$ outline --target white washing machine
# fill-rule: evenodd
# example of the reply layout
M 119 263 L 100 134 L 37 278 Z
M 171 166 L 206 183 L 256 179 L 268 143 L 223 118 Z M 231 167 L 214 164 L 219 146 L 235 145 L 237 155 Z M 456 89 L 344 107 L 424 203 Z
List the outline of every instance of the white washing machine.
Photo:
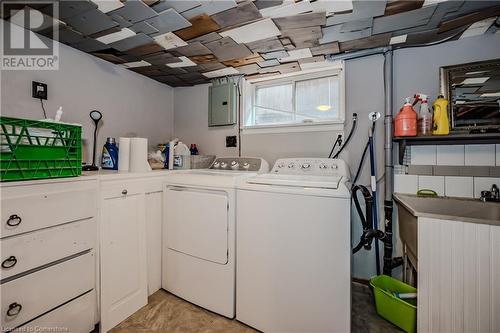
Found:
M 258 158 L 218 158 L 209 169 L 180 171 L 170 174 L 164 188 L 164 206 L 162 276 L 162 288 L 188 301 L 229 318 L 235 318 L 235 252 L 236 186 L 237 180 L 255 175 L 259 172 L 268 172 L 269 167 L 266 161 Z
M 348 167 L 342 159 L 278 159 L 270 173 L 246 179 L 239 184 L 237 192 L 237 268 L 236 319 L 257 329 L 266 332 L 290 333 L 295 332 L 350 332 L 351 281 L 350 202 L 350 192 L 346 183 L 349 177 Z

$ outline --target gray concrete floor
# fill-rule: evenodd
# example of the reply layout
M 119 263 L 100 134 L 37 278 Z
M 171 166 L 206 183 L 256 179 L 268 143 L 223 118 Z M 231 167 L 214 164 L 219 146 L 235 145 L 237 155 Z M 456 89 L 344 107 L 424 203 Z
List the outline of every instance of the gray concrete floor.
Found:
M 235 320 L 231 320 L 189 303 L 163 290 L 161 290 L 150 296 L 148 304 L 109 332 L 113 333 L 145 333 L 150 332 L 175 333 L 179 332 L 200 333 L 253 333 L 257 331 Z M 396 327 L 378 316 L 375 310 L 372 294 L 368 286 L 353 282 L 352 293 L 352 332 L 361 333 L 382 333 L 403 332 Z

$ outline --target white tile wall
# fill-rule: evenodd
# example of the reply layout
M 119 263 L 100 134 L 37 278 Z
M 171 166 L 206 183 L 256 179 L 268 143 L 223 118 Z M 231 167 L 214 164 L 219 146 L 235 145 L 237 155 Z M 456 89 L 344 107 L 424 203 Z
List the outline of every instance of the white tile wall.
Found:
M 473 177 L 465 177 L 445 176 L 445 195 L 449 197 L 462 197 L 473 198 Z
M 425 189 L 429 189 L 434 191 L 440 196 L 444 196 L 445 194 L 445 183 L 444 176 L 418 176 L 418 190 Z
M 442 165 L 459 166 L 463 165 L 470 166 L 500 166 L 500 145 L 441 145 L 437 146 L 411 146 L 411 155 L 410 164 L 417 165 Z
M 465 148 L 465 165 L 472 166 L 495 166 L 495 145 L 466 145 Z
M 418 176 L 416 175 L 394 174 L 394 192 L 396 193 L 415 194 L 417 193 L 418 185 Z
M 437 156 L 436 165 L 464 166 L 465 161 L 465 149 L 464 145 L 441 145 L 437 147 Z
M 496 166 L 500 166 L 500 144 L 497 144 L 496 147 Z
M 411 164 L 416 165 L 436 165 L 436 146 L 432 145 L 428 146 L 411 146 Z
M 488 177 L 474 177 L 474 198 L 480 198 L 481 196 L 481 191 L 490 190 L 493 184 L 496 184 L 499 188 L 500 186 L 500 178 Z

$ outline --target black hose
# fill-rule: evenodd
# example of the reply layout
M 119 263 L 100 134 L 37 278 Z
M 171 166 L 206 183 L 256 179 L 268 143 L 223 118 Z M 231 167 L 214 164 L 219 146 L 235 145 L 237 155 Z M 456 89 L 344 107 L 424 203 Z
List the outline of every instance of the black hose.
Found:
M 353 113 L 353 119 L 352 117 L 353 123 L 350 132 L 346 140 L 339 150 L 333 157 L 333 159 L 336 159 L 340 154 L 343 150 L 348 144 L 355 130 L 357 122 L 357 113 Z
M 339 134 L 336 139 L 332 148 L 328 157 L 329 158 L 331 158 L 335 148 L 338 145 L 336 144 L 341 144 L 342 139 L 342 135 L 340 134 Z
M 359 251 L 364 246 L 367 250 L 371 248 L 371 241 L 373 238 L 368 238 L 368 233 L 373 229 L 372 206 L 372 196 L 369 190 L 365 186 L 361 185 L 355 185 L 352 189 L 352 198 L 353 198 L 356 210 L 358 212 L 363 228 L 363 232 L 361 236 L 358 244 L 353 248 L 352 252 L 353 254 Z M 357 192 L 361 191 L 365 201 L 365 209 L 366 213 L 364 215 L 358 200 Z

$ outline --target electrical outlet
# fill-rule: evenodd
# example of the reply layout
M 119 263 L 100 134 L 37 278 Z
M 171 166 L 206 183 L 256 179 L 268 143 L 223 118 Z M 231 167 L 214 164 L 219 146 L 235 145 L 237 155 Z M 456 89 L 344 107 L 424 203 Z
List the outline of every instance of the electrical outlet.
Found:
M 235 136 L 226 136 L 226 147 L 237 147 L 237 137 Z
M 47 84 L 34 81 L 32 81 L 32 97 L 38 99 L 42 99 L 47 100 L 48 93 L 47 92 Z

